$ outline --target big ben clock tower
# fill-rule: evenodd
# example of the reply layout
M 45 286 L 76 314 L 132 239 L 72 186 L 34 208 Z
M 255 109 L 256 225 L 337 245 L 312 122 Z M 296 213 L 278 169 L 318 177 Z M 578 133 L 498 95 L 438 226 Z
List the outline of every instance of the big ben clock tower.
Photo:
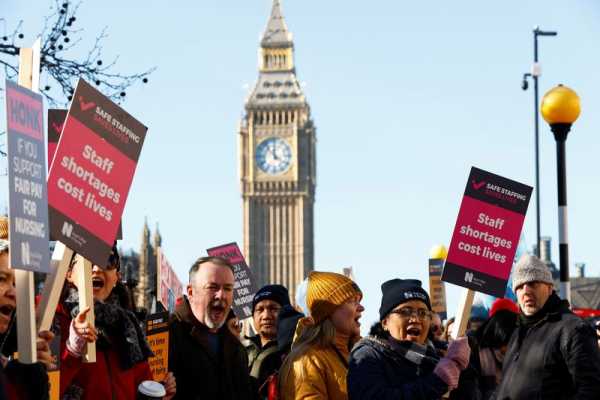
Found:
M 243 244 L 244 252 L 259 287 L 268 283 L 278 283 L 288 287 L 292 296 L 296 287 L 313 267 L 314 255 L 313 232 L 315 186 L 316 182 L 315 129 L 310 113 L 310 109 L 295 73 L 293 41 L 282 14 L 280 0 L 274 0 L 270 17 L 260 43 L 259 56 L 259 77 L 245 104 L 245 113 L 239 128 L 240 169 L 241 187 L 243 202 Z

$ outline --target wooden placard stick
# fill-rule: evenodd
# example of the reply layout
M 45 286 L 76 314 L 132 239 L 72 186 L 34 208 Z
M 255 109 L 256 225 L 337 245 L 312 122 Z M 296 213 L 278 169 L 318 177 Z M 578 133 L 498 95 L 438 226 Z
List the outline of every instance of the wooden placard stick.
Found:
M 474 299 L 475 291 L 467 288 L 463 288 L 459 305 L 458 309 L 456 314 L 455 321 L 452 327 L 451 337 L 454 339 L 465 335 L 470 317 L 472 307 Z
M 34 276 L 33 272 L 24 270 L 15 269 L 16 303 L 17 325 L 17 340 L 19 357 L 19 361 L 26 364 L 32 364 L 37 362 L 37 349 L 36 342 L 37 336 L 35 318 L 35 305 Z M 18 84 L 29 89 L 33 89 L 33 80 L 32 75 L 35 64 L 39 69 L 40 43 L 38 39 L 33 48 L 21 48 L 19 56 L 19 65 Z M 33 60 L 37 57 L 37 61 Z
M 77 283 L 79 298 L 79 310 L 82 310 L 89 306 L 91 311 L 87 313 L 87 320 L 93 327 L 95 322 L 94 305 L 92 279 L 92 262 L 82 257 L 79 256 L 76 267 L 80 268 L 77 275 L 78 279 Z M 92 363 L 96 362 L 96 348 L 95 343 L 88 343 L 82 360 L 87 363 Z
M 61 242 L 57 241 L 52 255 L 51 264 L 51 273 L 47 274 L 43 290 L 41 295 L 41 299 L 37 309 L 37 325 L 38 331 L 49 330 L 51 326 L 64 284 L 65 279 L 69 268 L 69 264 L 73 255 L 73 251 Z

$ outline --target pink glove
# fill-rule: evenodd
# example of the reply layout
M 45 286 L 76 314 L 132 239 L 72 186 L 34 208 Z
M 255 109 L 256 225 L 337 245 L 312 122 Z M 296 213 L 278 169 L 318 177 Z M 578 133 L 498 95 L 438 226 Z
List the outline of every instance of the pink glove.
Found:
M 67 349 L 71 355 L 77 357 L 81 357 L 85 346 L 87 341 L 84 337 L 79 335 L 76 330 L 74 326 L 75 320 L 72 320 L 70 325 L 69 332 L 69 336 L 66 345 Z
M 462 372 L 468 365 L 471 351 L 468 341 L 467 337 L 460 337 L 450 343 L 447 351 L 446 358 L 450 359 L 455 362 Z
M 435 368 L 433 372 L 435 374 L 447 384 L 450 390 L 455 389 L 458 385 L 460 374 L 460 370 L 456 363 L 452 360 L 448 358 L 442 358 L 438 363 Z
M 450 390 L 455 389 L 458 385 L 460 374 L 460 372 L 468 366 L 471 349 L 470 349 L 467 337 L 461 337 L 451 342 L 448 348 L 447 355 L 440 360 L 433 372 L 437 375 L 448 385 Z

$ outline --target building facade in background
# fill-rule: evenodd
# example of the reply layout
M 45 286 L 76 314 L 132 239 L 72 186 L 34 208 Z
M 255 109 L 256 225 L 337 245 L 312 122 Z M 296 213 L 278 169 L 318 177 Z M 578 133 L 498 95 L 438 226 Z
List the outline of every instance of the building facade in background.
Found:
M 301 282 L 313 267 L 314 257 L 314 209 L 316 178 L 316 131 L 307 101 L 296 75 L 292 34 L 288 31 L 281 9 L 280 0 L 274 0 L 270 17 L 260 43 L 259 56 L 259 77 L 245 104 L 245 114 L 239 125 L 239 157 L 241 188 L 243 203 L 243 251 L 259 287 L 268 283 L 277 283 L 287 286 L 293 296 L 297 284 Z
M 153 235 L 150 230 L 146 219 L 143 228 L 140 249 L 139 253 L 132 250 L 126 251 L 121 250 L 121 273 L 123 281 L 129 286 L 133 293 L 134 304 L 136 308 L 151 311 L 156 298 L 157 282 L 157 248 L 161 246 L 162 242 L 162 238 L 157 225 L 156 229 Z
M 575 309 L 587 309 L 600 310 L 600 278 L 596 277 L 587 277 L 585 271 L 585 263 L 575 263 L 575 275 L 570 274 L 571 288 L 571 306 Z M 552 260 L 551 249 L 551 237 L 541 237 L 540 259 L 547 265 L 551 272 L 555 283 L 555 288 L 558 293 L 560 286 L 560 272 Z M 533 252 L 535 255 L 535 246 Z

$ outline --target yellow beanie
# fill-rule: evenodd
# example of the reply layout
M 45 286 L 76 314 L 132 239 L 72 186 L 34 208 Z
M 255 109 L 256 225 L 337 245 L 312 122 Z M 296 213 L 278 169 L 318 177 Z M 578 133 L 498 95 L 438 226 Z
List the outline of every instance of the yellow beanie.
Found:
M 5 216 L 0 216 L 0 239 L 8 240 L 9 229 L 8 222 L 8 218 Z
M 308 279 L 306 299 L 306 304 L 315 323 L 319 323 L 331 315 L 337 307 L 343 304 L 348 300 L 356 296 L 362 297 L 362 293 L 359 288 L 352 280 L 345 276 L 337 273 L 329 272 L 320 272 L 314 271 L 309 274 Z

